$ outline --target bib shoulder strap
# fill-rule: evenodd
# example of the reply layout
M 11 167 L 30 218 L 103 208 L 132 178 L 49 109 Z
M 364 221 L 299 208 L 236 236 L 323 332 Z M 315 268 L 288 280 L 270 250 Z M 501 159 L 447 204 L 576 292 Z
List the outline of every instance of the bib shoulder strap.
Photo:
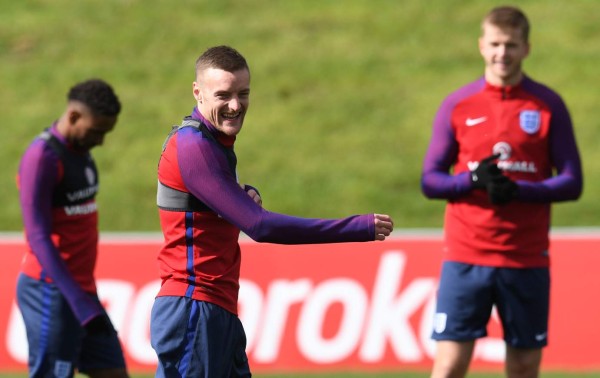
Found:
M 47 145 L 58 155 L 61 160 L 64 156 L 65 152 L 64 145 L 47 129 L 46 129 L 38 135 L 38 139 L 39 138 L 46 141 Z

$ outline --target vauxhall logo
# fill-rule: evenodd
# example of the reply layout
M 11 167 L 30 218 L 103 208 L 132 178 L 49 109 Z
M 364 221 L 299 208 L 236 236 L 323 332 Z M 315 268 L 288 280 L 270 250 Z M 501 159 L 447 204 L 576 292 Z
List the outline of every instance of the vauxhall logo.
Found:
M 492 149 L 492 154 L 499 154 L 497 165 L 499 169 L 509 172 L 519 172 L 534 173 L 539 172 L 534 161 L 514 161 L 510 160 L 512 153 L 512 147 L 508 142 L 500 141 L 495 144 Z M 467 163 L 469 170 L 474 171 L 480 162 L 475 161 L 470 161 Z

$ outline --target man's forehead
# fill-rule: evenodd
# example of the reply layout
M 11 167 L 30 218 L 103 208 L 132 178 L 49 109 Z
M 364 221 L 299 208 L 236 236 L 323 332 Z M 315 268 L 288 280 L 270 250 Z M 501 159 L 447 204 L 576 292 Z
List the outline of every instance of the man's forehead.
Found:
M 237 70 L 233 72 L 228 71 L 218 68 L 210 67 L 199 72 L 198 76 L 199 81 L 234 81 L 249 80 L 249 72 L 247 69 L 243 69 Z
M 523 39 L 523 31 L 521 28 L 509 26 L 499 25 L 494 24 L 489 22 L 484 22 L 482 30 L 482 37 L 492 37 L 505 36 L 518 39 Z

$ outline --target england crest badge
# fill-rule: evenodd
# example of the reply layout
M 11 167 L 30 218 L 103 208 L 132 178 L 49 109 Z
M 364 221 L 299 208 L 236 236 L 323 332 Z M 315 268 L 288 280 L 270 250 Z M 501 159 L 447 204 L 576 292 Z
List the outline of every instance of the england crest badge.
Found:
M 529 134 L 533 134 L 537 132 L 540 128 L 541 122 L 541 116 L 540 111 L 534 110 L 525 110 L 520 113 L 519 121 L 520 119 L 520 126 L 523 131 Z

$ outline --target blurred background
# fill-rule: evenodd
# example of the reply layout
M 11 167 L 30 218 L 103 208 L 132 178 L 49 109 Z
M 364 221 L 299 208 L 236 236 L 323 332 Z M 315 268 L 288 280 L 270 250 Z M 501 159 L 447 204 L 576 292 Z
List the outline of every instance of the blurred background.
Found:
M 444 201 L 427 201 L 420 192 L 420 171 L 436 110 L 446 94 L 484 74 L 477 46 L 481 18 L 494 6 L 508 4 L 493 0 L 218 0 L 113 0 L 91 1 L 47 0 L 0 1 L 0 161 L 0 233 L 19 234 L 22 229 L 16 180 L 19 158 L 33 138 L 63 113 L 69 88 L 77 82 L 97 76 L 111 83 L 124 105 L 118 124 L 103 146 L 92 151 L 100 170 L 100 229 L 105 233 L 156 233 L 160 231 L 156 207 L 156 168 L 163 142 L 171 127 L 191 112 L 195 104 L 192 94 L 195 60 L 208 47 L 224 44 L 237 48 L 248 60 L 252 74 L 251 106 L 236 144 L 240 181 L 258 187 L 268 210 L 307 217 L 338 217 L 356 213 L 375 212 L 392 214 L 398 233 L 442 228 Z M 530 18 L 532 51 L 524 66 L 526 74 L 560 92 L 571 113 L 583 163 L 585 188 L 581 200 L 553 206 L 553 225 L 562 229 L 593 229 L 600 224 L 600 204 L 592 194 L 600 190 L 600 148 L 597 65 L 600 58 L 600 2 L 592 0 L 554 1 L 520 0 L 518 4 Z
M 353 213 L 382 212 L 393 215 L 397 228 L 440 228 L 444 201 L 428 201 L 420 194 L 420 167 L 429 140 L 432 121 L 439 104 L 449 92 L 484 73 L 477 47 L 480 19 L 500 1 L 462 0 L 400 1 L 382 0 L 289 0 L 194 1 L 116 0 L 90 1 L 46 0 L 0 1 L 0 158 L 4 163 L 0 173 L 0 231 L 21 231 L 21 223 L 15 180 L 19 158 L 32 139 L 63 113 L 68 89 L 76 82 L 98 76 L 112 83 L 124 106 L 115 131 L 108 135 L 104 146 L 93 151 L 101 173 L 100 203 L 102 231 L 159 231 L 155 200 L 157 162 L 165 136 L 195 105 L 192 93 L 195 60 L 206 48 L 220 44 L 232 45 L 248 59 L 252 73 L 251 107 L 236 145 L 240 180 L 258 187 L 269 210 L 311 217 L 336 217 Z M 527 0 L 518 2 L 532 22 L 532 53 L 525 63 L 525 72 L 561 93 L 572 114 L 585 170 L 585 192 L 580 201 L 554 207 L 554 226 L 596 226 L 600 217 L 600 204 L 592 195 L 600 190 L 597 63 L 600 52 L 600 3 L 593 0 L 558 1 Z

